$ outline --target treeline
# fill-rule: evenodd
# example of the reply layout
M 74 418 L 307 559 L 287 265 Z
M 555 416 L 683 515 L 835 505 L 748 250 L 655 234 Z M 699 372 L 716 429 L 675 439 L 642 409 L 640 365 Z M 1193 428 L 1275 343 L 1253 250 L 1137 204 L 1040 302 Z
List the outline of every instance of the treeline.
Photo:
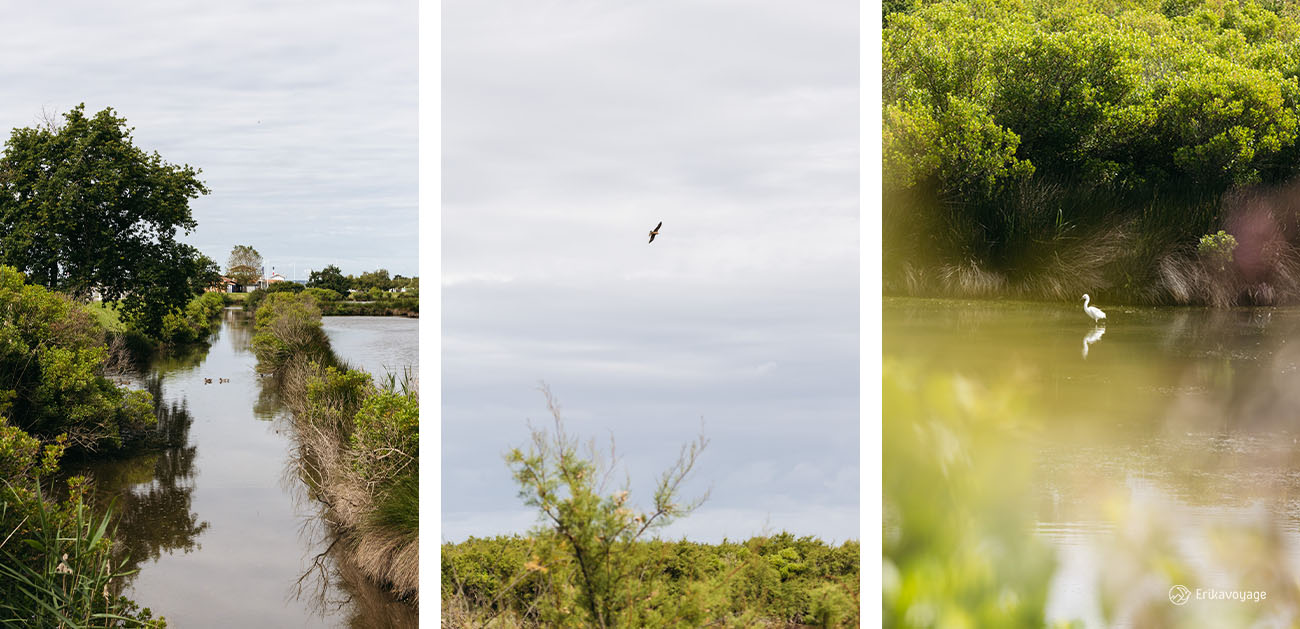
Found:
M 345 557 L 366 576 L 389 587 L 396 597 L 414 603 L 418 600 L 419 405 L 417 383 L 412 374 L 390 375 L 378 382 L 366 372 L 348 367 L 333 352 L 321 325 L 321 310 L 313 294 L 257 291 L 263 297 L 247 306 L 254 310 L 255 325 L 252 345 L 258 361 L 257 371 L 274 376 L 268 386 L 280 387 L 280 397 L 293 414 L 301 449 L 300 472 L 315 496 L 328 506 L 339 529 Z
M 898 293 L 997 294 L 1076 299 L 1081 293 L 1149 303 L 1272 303 L 1300 299 L 1300 191 L 1288 185 L 1300 170 L 1300 13 L 1294 3 L 1155 0 L 1142 1 L 957 0 L 944 2 L 886 2 L 883 39 L 883 133 L 885 278 L 887 290 Z M 1233 240 L 1201 241 L 1222 231 Z
M 124 560 L 115 554 L 109 514 L 97 515 L 85 504 L 88 487 L 83 477 L 68 480 L 65 500 L 52 484 L 64 454 L 81 456 L 109 454 L 166 445 L 168 426 L 159 426 L 151 394 L 118 386 L 111 377 L 123 358 L 110 349 L 104 329 L 85 306 L 64 295 L 25 282 L 23 276 L 14 268 L 0 265 L 0 480 L 0 624 L 31 627 L 163 626 L 133 602 L 117 595 L 126 574 Z
M 379 299 L 382 293 L 398 292 L 406 296 L 418 298 L 419 277 L 404 277 L 400 275 L 390 276 L 386 268 L 357 275 L 343 275 L 338 266 L 330 265 L 321 270 L 312 272 L 306 286 L 331 290 L 345 297 L 355 293 L 361 293 L 353 298 L 362 298 Z
M 342 294 L 332 289 L 309 286 L 288 282 L 280 282 L 255 291 L 249 295 L 243 304 L 246 310 L 255 311 L 268 296 L 278 293 L 299 294 L 310 297 L 323 316 L 359 315 L 374 316 L 418 316 L 419 310 L 418 289 L 404 293 L 391 291 L 386 289 L 373 288 L 366 292 L 355 291 Z

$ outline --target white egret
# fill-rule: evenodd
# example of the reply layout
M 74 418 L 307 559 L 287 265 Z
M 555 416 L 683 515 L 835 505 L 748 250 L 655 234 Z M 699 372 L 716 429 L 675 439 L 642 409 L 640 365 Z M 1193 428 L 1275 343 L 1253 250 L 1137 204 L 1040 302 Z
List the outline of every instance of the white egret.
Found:
M 1084 312 L 1089 316 L 1097 323 L 1104 323 L 1106 319 L 1106 314 L 1102 311 L 1094 306 L 1089 306 L 1089 295 L 1085 294 L 1083 295 L 1084 307 Z

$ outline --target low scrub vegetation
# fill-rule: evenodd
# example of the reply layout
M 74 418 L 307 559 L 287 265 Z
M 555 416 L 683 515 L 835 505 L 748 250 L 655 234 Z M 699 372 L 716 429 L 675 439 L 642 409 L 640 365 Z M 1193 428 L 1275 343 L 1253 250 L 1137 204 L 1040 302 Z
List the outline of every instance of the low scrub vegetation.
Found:
M 788 534 L 713 545 L 654 539 L 649 534 L 674 520 L 690 514 L 704 499 L 682 500 L 682 487 L 707 443 L 703 438 L 684 445 L 677 461 L 659 478 L 649 507 L 639 510 L 631 500 L 627 486 L 616 490 L 606 485 L 613 471 L 613 460 L 565 431 L 558 404 L 545 392 L 555 426 L 549 431 L 534 429 L 529 450 L 514 449 L 506 456 L 526 504 L 538 508 L 541 524 L 526 537 L 473 538 L 458 544 L 443 544 L 441 593 L 445 626 L 621 628 L 683 626 L 719 626 L 734 627 L 810 625 L 821 627 L 856 627 L 859 619 L 859 546 L 853 541 L 835 547 L 809 537 L 797 539 Z

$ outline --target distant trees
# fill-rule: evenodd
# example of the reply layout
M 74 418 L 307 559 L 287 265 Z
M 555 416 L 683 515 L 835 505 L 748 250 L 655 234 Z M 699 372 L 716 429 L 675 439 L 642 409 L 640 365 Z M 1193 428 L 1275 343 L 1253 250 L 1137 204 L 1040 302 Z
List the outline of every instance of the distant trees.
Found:
M 252 246 L 244 245 L 236 245 L 232 250 L 227 262 L 227 276 L 234 280 L 241 285 L 249 285 L 256 284 L 261 277 L 263 261 L 262 257 Z
M 332 290 L 341 295 L 346 295 L 350 288 L 350 282 L 343 275 L 340 268 L 334 265 L 329 265 L 319 271 L 313 271 L 310 276 L 307 286 L 313 288 L 318 288 Z
M 210 266 L 195 248 L 176 240 L 178 229 L 188 233 L 196 226 L 188 201 L 208 193 L 195 167 L 167 163 L 155 152 L 150 154 L 135 146 L 125 120 L 108 108 L 88 118 L 81 104 L 64 114 L 61 123 L 53 120 L 35 127 L 14 129 L 0 158 L 0 263 L 16 267 L 33 283 L 86 300 L 96 291 L 105 301 L 122 301 L 122 314 L 138 329 L 156 333 L 165 313 L 184 307 Z

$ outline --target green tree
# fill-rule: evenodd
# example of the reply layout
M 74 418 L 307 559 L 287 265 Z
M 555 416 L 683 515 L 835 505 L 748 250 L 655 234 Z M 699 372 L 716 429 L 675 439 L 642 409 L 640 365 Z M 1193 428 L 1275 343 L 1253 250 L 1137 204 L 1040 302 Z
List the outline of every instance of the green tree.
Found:
M 157 311 L 182 308 L 191 296 L 170 287 L 190 284 L 201 265 L 194 263 L 199 251 L 176 240 L 178 229 L 188 233 L 196 227 L 188 201 L 208 193 L 195 168 L 167 163 L 155 152 L 150 154 L 135 146 L 125 120 L 108 107 L 91 117 L 85 116 L 83 103 L 65 114 L 61 123 L 51 121 L 42 126 L 14 129 L 0 158 L 0 262 L 22 270 L 32 282 L 83 300 L 97 290 L 106 301 L 116 301 L 133 294 L 148 294 L 150 299 L 165 299 L 161 309 L 128 307 L 130 315 L 149 317 L 136 322 L 143 329 L 156 329 L 162 320 Z M 187 263 L 163 273 L 149 267 L 182 261 Z
M 261 271 L 263 263 L 263 257 L 250 245 L 236 245 L 232 250 L 228 259 L 227 268 L 227 275 L 241 285 L 249 285 L 256 284 L 261 277 Z
M 368 290 L 374 288 L 386 290 L 392 287 L 392 281 L 386 269 L 377 269 L 379 270 L 360 274 L 355 280 L 352 287 L 363 290 Z
M 340 268 L 334 265 L 329 265 L 319 271 L 313 271 L 310 276 L 307 286 L 314 288 L 321 288 L 335 291 L 341 295 L 346 295 L 351 287 L 351 282 L 342 273 Z
M 689 600 L 670 603 L 668 589 L 646 580 L 654 559 L 638 541 L 651 531 L 692 512 L 705 498 L 683 504 L 680 497 L 681 486 L 690 473 L 707 442 L 703 437 L 683 447 L 677 462 L 658 479 L 650 510 L 638 510 L 628 503 L 628 488 L 603 496 L 614 462 L 603 459 L 591 444 L 588 457 L 579 452 L 579 440 L 565 432 L 558 404 L 544 386 L 543 391 L 554 422 L 554 433 L 533 429 L 530 450 L 513 449 L 506 457 L 525 503 L 538 509 L 545 523 L 534 533 L 539 542 L 538 558 L 531 570 L 546 570 L 559 582 L 554 584 L 555 601 L 543 612 L 548 627 L 584 627 L 697 626 L 698 618 L 684 617 L 698 612 Z

